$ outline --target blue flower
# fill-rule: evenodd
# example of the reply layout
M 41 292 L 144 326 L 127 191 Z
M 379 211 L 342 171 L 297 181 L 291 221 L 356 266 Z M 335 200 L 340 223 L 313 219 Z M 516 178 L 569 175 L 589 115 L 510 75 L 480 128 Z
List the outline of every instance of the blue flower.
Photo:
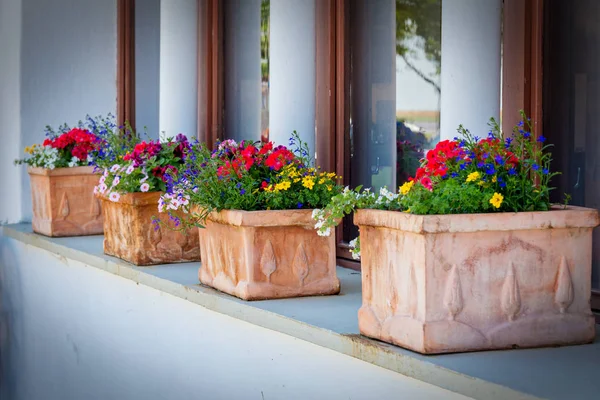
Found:
M 549 173 L 549 170 L 545 168 L 542 170 L 542 172 L 545 176 L 546 175 Z
M 459 166 L 460 169 L 463 170 L 466 168 L 467 164 L 465 163 L 461 163 Z
M 529 132 L 524 132 L 523 135 L 524 138 L 529 138 L 531 135 L 531 133 Z
M 491 175 L 495 174 L 496 171 L 494 165 L 492 164 L 488 164 L 485 166 L 485 170 L 486 174 Z
M 505 145 L 503 146 L 507 149 L 509 148 L 513 140 L 512 138 L 506 138 L 505 141 Z
M 464 147 L 466 146 L 466 142 L 463 140 L 461 140 L 459 144 L 459 147 Z
M 546 138 L 543 136 L 539 136 L 537 139 L 538 142 L 543 143 L 545 142 Z
M 522 121 L 521 120 L 518 124 L 519 127 L 523 127 L 524 126 L 524 122 Z
M 299 202 L 297 204 L 297 208 L 299 208 L 299 209 L 303 207 L 303 203 Z
M 240 192 L 241 195 L 244 195 L 246 193 L 245 189 L 241 189 Z
M 516 175 L 517 173 L 515 169 L 516 168 L 510 168 L 508 172 L 509 175 Z
M 494 139 L 493 138 L 495 137 L 493 132 L 491 129 L 488 133 L 488 138 Z
M 506 183 L 504 182 L 499 182 L 499 186 L 503 188 L 506 187 Z
M 501 155 L 496 155 L 495 158 L 495 162 L 499 165 L 501 166 L 504 165 L 504 160 Z
M 531 170 L 538 171 L 539 169 L 539 165 L 535 163 L 534 163 L 531 168 L 533 169 Z
M 475 141 L 479 141 L 480 138 L 477 136 L 475 136 L 474 139 Z
M 459 174 L 456 172 L 452 172 L 451 175 L 452 178 L 454 178 L 458 177 Z
M 477 165 L 478 168 L 483 168 L 485 167 L 485 163 L 483 162 L 479 162 Z

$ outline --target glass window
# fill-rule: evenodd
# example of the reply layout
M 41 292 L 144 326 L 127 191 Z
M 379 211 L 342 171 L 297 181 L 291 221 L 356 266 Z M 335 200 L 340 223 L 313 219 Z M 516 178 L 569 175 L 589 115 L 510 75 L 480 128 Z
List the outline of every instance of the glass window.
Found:
M 378 188 L 385 186 L 394 190 L 414 174 L 425 151 L 433 147 L 439 139 L 440 103 L 441 21 L 441 0 L 361 0 L 349 2 L 350 57 L 350 185 Z

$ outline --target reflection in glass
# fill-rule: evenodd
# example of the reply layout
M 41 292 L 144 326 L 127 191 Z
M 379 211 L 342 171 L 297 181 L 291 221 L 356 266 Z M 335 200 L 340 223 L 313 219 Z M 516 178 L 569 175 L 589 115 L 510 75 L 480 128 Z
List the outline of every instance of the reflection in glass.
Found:
M 350 104 L 350 185 L 378 188 L 385 186 L 394 189 L 414 174 L 425 151 L 433 147 L 439 139 L 440 98 L 441 26 L 441 0 L 360 0 L 349 2 L 350 12 Z
M 350 160 L 349 182 L 352 187 L 360 185 L 377 189 L 385 186 L 394 191 L 411 176 L 415 174 L 425 151 L 434 147 L 439 140 L 440 112 L 441 17 L 441 0 L 349 0 L 350 62 L 350 130 L 349 136 Z M 350 221 L 344 224 L 344 240 L 348 241 L 357 235 L 357 231 Z
M 225 137 L 237 140 L 260 140 L 262 134 L 268 134 L 269 49 L 269 0 L 225 0 L 223 4 L 224 14 L 224 118 L 224 133 Z

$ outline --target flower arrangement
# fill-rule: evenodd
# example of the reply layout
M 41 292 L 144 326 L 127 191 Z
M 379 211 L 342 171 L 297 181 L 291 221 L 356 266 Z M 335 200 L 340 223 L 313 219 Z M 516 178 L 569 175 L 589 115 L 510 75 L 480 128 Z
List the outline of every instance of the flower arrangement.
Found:
M 271 142 L 261 142 L 243 141 L 239 143 L 229 139 L 219 143 L 213 151 L 202 146 L 190 150 L 180 174 L 174 184 L 161 199 L 158 210 L 177 210 L 183 208 L 186 213 L 192 211 L 186 221 L 182 221 L 184 226 L 195 225 L 199 227 L 211 211 L 220 211 L 225 209 L 250 211 L 261 210 L 310 209 L 324 207 L 336 195 L 340 193 L 341 187 L 336 183 L 339 178 L 335 173 L 323 172 L 313 167 L 306 144 L 301 141 L 298 135 L 295 131 L 290 141 L 290 148 L 283 146 L 276 146 Z M 199 206 L 201 213 L 190 209 L 191 204 Z
M 553 188 L 549 187 L 550 180 L 556 173 L 550 173 L 551 154 L 547 150 L 551 145 L 546 145 L 544 136 L 534 137 L 531 121 L 522 113 L 523 120 L 514 128 L 512 137 L 504 137 L 496 121 L 490 120 L 491 129 L 486 138 L 479 138 L 460 126 L 458 130 L 462 137 L 439 142 L 436 147 L 428 152 L 413 178 L 401 185 L 396 194 L 383 187 L 377 195 L 370 190 L 359 187 L 353 190 L 347 188 L 340 194 L 334 197 L 326 208 L 314 211 L 313 218 L 317 221 L 314 228 L 327 235 L 343 216 L 361 208 L 393 210 L 422 215 L 503 212 L 545 211 L 550 209 L 549 193 Z M 352 256 L 358 260 L 360 253 L 360 241 L 356 239 L 351 242 Z
M 127 152 L 123 155 L 118 154 L 119 150 L 128 146 L 121 147 L 115 146 L 113 142 L 107 141 L 107 145 L 104 149 L 110 164 L 97 163 L 104 168 L 98 184 L 94 189 L 94 193 L 107 196 L 114 202 L 119 201 L 121 193 L 128 193 L 158 191 L 165 191 L 172 185 L 172 181 L 177 175 L 185 159 L 185 155 L 194 147 L 183 134 L 179 134 L 175 139 L 171 138 L 167 142 L 151 141 L 142 141 L 134 145 L 131 151 Z
M 15 165 L 26 164 L 32 167 L 38 167 L 52 170 L 58 168 L 81 166 L 87 166 L 93 161 L 92 154 L 97 147 L 98 143 L 98 138 L 90 131 L 81 127 L 69 128 L 66 124 L 59 127 L 58 131 L 54 131 L 50 126 L 46 126 L 46 138 L 41 145 L 34 144 L 25 148 L 26 158 L 15 160 Z

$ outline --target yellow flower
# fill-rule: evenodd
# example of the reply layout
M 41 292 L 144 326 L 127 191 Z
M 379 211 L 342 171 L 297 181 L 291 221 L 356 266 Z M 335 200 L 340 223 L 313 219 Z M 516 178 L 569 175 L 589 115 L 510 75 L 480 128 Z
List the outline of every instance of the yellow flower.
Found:
M 286 190 L 290 188 L 291 184 L 289 181 L 284 181 L 275 185 L 275 190 L 277 191 L 282 190 Z
M 495 208 L 500 208 L 501 205 L 503 201 L 503 195 L 502 195 L 498 193 L 494 193 L 494 194 L 492 197 L 489 201 Z
M 292 181 L 295 183 L 299 182 L 301 179 L 300 178 L 296 178 Z
M 476 171 L 469 174 L 466 180 L 466 182 L 470 182 L 478 180 L 480 176 L 480 173 Z
M 497 182 L 497 177 L 494 175 L 492 179 L 492 182 L 495 183 Z
M 404 210 L 405 213 L 410 213 L 411 211 L 410 207 L 409 209 Z
M 414 181 L 408 181 L 404 183 L 399 189 L 402 195 L 405 195 L 410 191 L 414 184 Z
M 331 191 L 332 190 L 332 186 L 328 185 L 327 188 L 328 191 Z
M 320 178 L 318 182 L 318 184 L 322 184 L 326 181 L 325 180 L 324 178 Z
M 315 183 L 313 177 L 309 176 L 307 176 L 302 179 L 302 185 L 310 190 L 313 188 Z
M 478 185 L 483 186 L 485 185 L 485 182 L 484 181 L 480 181 L 479 180 Z

